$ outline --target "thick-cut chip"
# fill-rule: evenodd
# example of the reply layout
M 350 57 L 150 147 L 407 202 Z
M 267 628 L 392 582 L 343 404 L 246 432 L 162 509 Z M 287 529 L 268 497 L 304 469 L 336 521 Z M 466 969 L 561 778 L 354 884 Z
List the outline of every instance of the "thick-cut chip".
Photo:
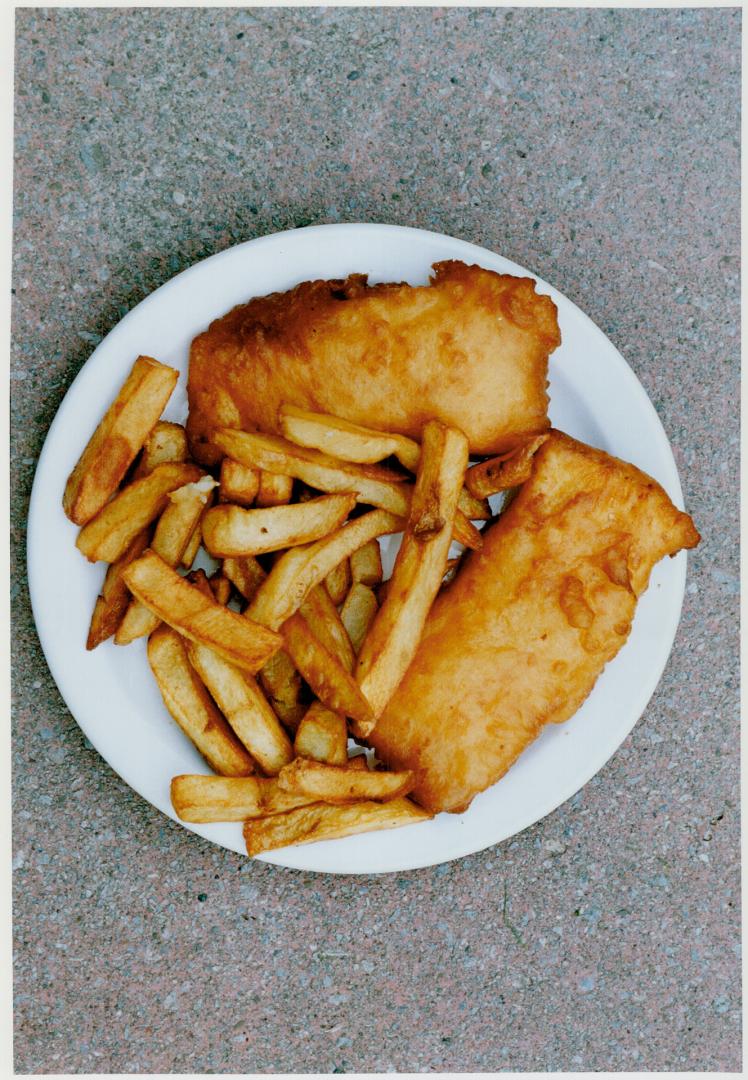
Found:
M 171 801 L 176 814 L 181 820 L 193 823 L 232 822 L 267 816 L 309 804 L 311 800 L 307 796 L 293 795 L 281 790 L 275 778 L 255 777 L 227 777 L 185 774 L 173 778 L 171 784 Z
M 189 659 L 239 739 L 266 775 L 276 775 L 283 766 L 293 759 L 293 751 L 289 738 L 254 679 L 225 660 L 208 647 L 193 642 L 188 645 Z
M 282 769 L 278 777 L 279 788 L 290 793 L 306 795 L 318 801 L 338 805 L 364 800 L 386 801 L 408 794 L 414 784 L 414 774 L 410 771 L 397 772 L 375 771 L 356 771 L 332 764 L 327 764 L 298 757 Z
M 346 629 L 335 605 L 323 585 L 318 585 L 311 590 L 299 610 L 315 636 L 338 660 L 347 671 L 352 672 L 355 665 L 355 653 Z
M 479 463 L 467 470 L 465 477 L 466 486 L 473 495 L 482 498 L 521 485 L 531 476 L 533 456 L 549 437 L 548 433 L 533 438 L 515 450 Z
M 252 760 L 219 711 L 188 660 L 185 642 L 179 634 L 168 626 L 160 625 L 149 638 L 147 648 L 148 659 L 168 711 L 213 769 L 222 776 L 249 776 L 254 770 Z
M 350 559 L 344 559 L 325 577 L 325 587 L 331 599 L 335 605 L 340 605 L 344 600 L 350 586 L 351 578 Z
M 87 650 L 92 650 L 115 633 L 124 617 L 132 598 L 122 576 L 124 570 L 132 561 L 140 556 L 148 545 L 150 536 L 149 530 L 145 529 L 134 539 L 120 559 L 110 565 L 107 569 L 101 593 L 96 601 L 89 630 L 86 646 Z
M 427 615 L 443 579 L 451 538 L 453 520 L 468 456 L 468 443 L 462 432 L 446 427 L 437 421 L 430 421 L 424 426 L 421 457 L 407 529 L 397 556 L 387 595 L 360 650 L 356 676 L 375 718 L 380 715 L 404 674 L 417 648 Z M 374 725 L 357 722 L 353 731 L 360 737 L 367 737 Z
M 128 566 L 124 572 L 125 583 L 133 594 L 165 622 L 172 626 L 187 638 L 209 646 L 230 662 L 252 674 L 256 673 L 283 642 L 279 635 L 222 606 L 203 594 L 199 588 L 189 583 L 152 551 L 148 550 L 145 554 Z
M 323 495 L 306 503 L 271 507 L 264 509 L 245 509 L 238 506 L 223 504 L 214 507 L 205 514 L 202 521 L 203 542 L 212 556 L 220 558 L 262 554 L 304 544 L 325 536 L 340 526 L 355 504 L 355 494 Z
M 492 513 L 487 498 L 479 498 L 468 491 L 466 487 L 463 487 L 460 493 L 458 504 L 458 510 L 464 514 L 465 518 L 472 521 L 477 520 L 487 521 L 491 519 Z
M 84 525 L 96 516 L 115 492 L 165 407 L 178 378 L 178 372 L 149 357 L 139 356 L 115 400 L 104 415 L 68 479 L 63 496 L 63 506 L 66 514 L 75 524 Z
M 223 573 L 246 600 L 251 602 L 256 594 L 260 586 L 267 576 L 265 571 L 257 560 L 253 556 L 223 559 L 222 565 Z
M 158 421 L 146 440 L 132 477 L 138 479 L 149 474 L 158 465 L 171 462 L 185 462 L 189 456 L 186 433 L 183 426 L 175 423 L 164 421 Z
M 180 564 L 183 568 L 189 570 L 192 566 L 197 556 L 202 540 L 200 521 L 194 529 L 183 554 Z
M 357 425 L 333 416 L 311 412 L 285 404 L 279 409 L 279 424 L 284 436 L 289 440 L 303 447 L 313 448 L 346 461 L 365 464 L 378 462 L 390 456 L 395 456 L 407 468 L 415 473 L 420 455 L 420 448 L 417 442 L 404 436 L 385 433 Z
M 283 724 L 291 731 L 296 731 L 307 707 L 301 702 L 302 679 L 285 649 L 279 649 L 266 663 L 259 672 L 260 683 L 274 711 Z
M 150 548 L 172 567 L 176 567 L 180 562 L 195 526 L 217 483 L 211 476 L 204 476 L 200 481 L 183 486 L 169 495 L 169 503 L 159 519 Z M 133 598 L 115 636 L 116 645 L 125 645 L 140 637 L 146 636 L 154 630 L 160 621 L 156 615 L 137 600 Z
M 355 653 L 358 654 L 378 610 L 377 597 L 371 588 L 359 582 L 354 582 L 345 600 L 340 612 L 341 620 L 347 632 Z
M 167 463 L 158 466 L 147 476 L 132 483 L 120 491 L 79 533 L 75 546 L 92 562 L 101 561 L 114 562 L 121 556 L 136 536 L 161 514 L 167 504 L 169 493 L 186 484 L 199 480 L 204 474 L 202 469 L 195 465 L 184 463 Z
M 379 544 L 375 538 L 364 545 L 350 556 L 351 577 L 353 582 L 359 582 L 367 586 L 377 586 L 382 580 L 383 572 L 382 568 L 381 551 Z
M 346 718 L 342 713 L 332 711 L 318 701 L 313 703 L 302 718 L 295 736 L 294 747 L 295 753 L 300 757 L 335 765 L 346 766 L 348 761 L 347 750 L 348 736 Z
M 286 504 L 291 501 L 293 489 L 293 477 L 262 471 L 260 475 L 259 489 L 256 498 L 256 506 L 261 507 L 271 507 Z
M 228 604 L 231 596 L 231 581 L 219 570 L 210 577 L 210 586 L 217 602 L 222 605 Z
M 400 827 L 428 820 L 433 816 L 405 798 L 398 798 L 385 803 L 368 801 L 339 806 L 317 803 L 245 823 L 244 834 L 248 854 L 252 856 L 286 846 L 339 838 L 369 831 Z
M 338 661 L 335 656 L 320 643 L 301 614 L 297 612 L 283 624 L 282 631 L 285 647 L 297 669 L 321 702 L 333 710 L 341 712 L 355 720 L 364 728 L 370 729 L 374 720 L 370 705 L 352 677 Z
M 245 613 L 251 618 L 275 630 L 297 610 L 310 590 L 322 581 L 334 567 L 368 541 L 378 536 L 399 532 L 404 528 L 404 520 L 381 510 L 375 510 L 347 523 L 335 532 L 315 543 L 303 547 L 290 549 L 277 560 L 268 576 Z
M 260 486 L 260 474 L 258 470 L 242 465 L 230 458 L 226 457 L 222 460 L 220 472 L 220 501 L 239 505 L 245 507 L 252 506 L 257 496 Z

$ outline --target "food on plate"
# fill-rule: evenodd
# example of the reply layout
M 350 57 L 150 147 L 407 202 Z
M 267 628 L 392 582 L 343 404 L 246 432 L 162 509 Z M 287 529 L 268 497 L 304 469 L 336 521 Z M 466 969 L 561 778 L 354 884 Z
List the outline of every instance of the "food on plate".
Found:
M 188 658 L 236 735 L 265 775 L 276 775 L 282 767 L 293 759 L 293 750 L 287 734 L 254 679 L 225 660 L 209 647 L 191 641 L 187 646 Z
M 565 721 L 582 705 L 606 663 L 614 657 L 628 637 L 637 601 L 646 588 L 652 567 L 663 557 L 697 545 L 699 537 L 689 516 L 675 508 L 665 492 L 653 479 L 632 466 L 555 431 L 534 456 L 532 473 L 507 509 L 487 532 L 482 552 L 469 554 L 455 581 L 435 601 L 411 665 L 369 738 L 379 757 L 394 769 L 411 768 L 417 777 L 413 797 L 429 811 L 464 811 L 476 794 L 500 779 L 547 723 Z
M 243 556 L 235 558 L 226 558 L 222 560 L 222 569 L 224 574 L 246 601 L 251 601 L 267 575 L 265 571 L 256 558 L 252 556 Z
M 379 584 L 383 578 L 381 551 L 379 543 L 375 540 L 371 540 L 353 553 L 350 558 L 350 570 L 351 578 L 354 583 L 360 583 L 366 586 L 374 586 Z
M 405 468 L 415 473 L 420 455 L 420 445 L 415 440 L 405 437 L 350 423 L 337 416 L 315 413 L 283 403 L 278 412 L 278 425 L 280 433 L 288 440 L 300 446 L 316 449 L 343 460 L 363 464 L 371 464 L 379 462 L 390 456 L 395 456 Z
M 353 583 L 340 611 L 341 620 L 347 632 L 355 653 L 358 654 L 378 610 L 377 596 L 371 588 L 359 581 Z
M 264 664 L 259 673 L 260 683 L 275 713 L 286 727 L 292 732 L 296 730 L 307 708 L 301 701 L 302 679 L 285 649 L 280 649 Z
M 325 587 L 333 603 L 339 606 L 344 600 L 350 587 L 351 579 L 351 571 L 350 560 L 347 558 L 341 561 L 325 578 Z M 376 541 L 371 542 L 378 548 Z
M 181 576 L 153 551 L 149 549 L 125 569 L 123 574 L 126 585 L 137 599 L 183 636 L 214 649 L 220 656 L 251 674 L 255 674 L 282 644 L 281 636 L 219 604 Z
M 131 479 L 138 479 L 149 474 L 158 465 L 171 462 L 184 462 L 189 458 L 186 432 L 181 424 L 160 420 L 155 425 L 146 439 Z
M 286 472 L 314 488 L 331 493 L 355 493 L 358 502 L 381 508 L 401 517 L 407 516 L 413 489 L 402 475 L 377 465 L 358 465 L 333 458 L 318 451 L 302 448 L 279 437 L 229 429 L 223 429 L 214 433 L 214 443 L 228 455 L 243 463 L 269 471 Z M 469 547 L 478 549 L 482 543 L 480 533 L 460 510 L 454 518 L 454 538 Z
M 205 513 L 201 524 L 203 541 L 211 555 L 220 558 L 253 555 L 276 551 L 310 542 L 327 535 L 343 522 L 355 504 L 355 494 L 324 495 L 302 504 L 281 505 L 260 509 L 248 509 L 230 504 L 221 504 L 213 507 Z
M 102 561 L 113 563 L 121 556 L 136 536 L 156 519 L 166 506 L 170 493 L 185 484 L 199 480 L 204 474 L 203 468 L 187 463 L 167 463 L 158 466 L 148 475 L 131 483 L 123 489 L 79 531 L 76 546 L 90 562 Z
M 260 507 L 269 507 L 286 504 L 291 501 L 293 486 L 293 477 L 269 472 L 261 471 L 259 488 L 255 504 Z
M 347 746 L 348 742 L 347 720 L 343 714 L 329 709 L 320 702 L 315 701 L 305 713 L 297 729 L 294 741 L 294 751 L 297 757 L 306 758 L 334 765 L 346 765 L 348 760 Z
M 115 633 L 124 617 L 132 598 L 123 578 L 123 571 L 132 561 L 140 556 L 148 546 L 150 538 L 149 530 L 145 529 L 137 535 L 120 558 L 108 566 L 101 592 L 96 601 L 90 625 L 86 646 L 87 650 L 92 650 Z
M 339 662 L 348 672 L 352 672 L 355 664 L 355 655 L 352 644 L 337 608 L 323 585 L 317 585 L 307 595 L 299 610 L 313 633 L 324 646 L 337 658 Z
M 464 434 L 437 421 L 428 421 L 423 430 L 421 453 L 414 491 L 404 536 L 397 555 L 388 592 L 359 651 L 355 677 L 372 709 L 372 719 L 355 724 L 353 732 L 362 738 L 369 735 L 376 721 L 404 675 L 416 651 L 426 618 L 443 579 L 451 540 L 453 521 L 468 459 L 468 444 Z
M 251 818 L 269 815 L 309 804 L 308 796 L 293 795 L 280 789 L 276 779 L 253 776 L 231 778 L 206 775 L 178 775 L 171 780 L 171 801 L 177 815 L 181 820 L 192 823 L 241 822 Z
M 200 522 L 198 521 L 188 542 L 179 564 L 185 569 L 190 570 L 196 558 L 202 542 L 202 538 Z
M 556 306 L 550 298 L 536 293 L 533 279 L 513 277 L 451 260 L 435 263 L 429 284 L 417 287 L 402 283 L 368 285 L 366 275 L 355 274 L 344 280 L 303 282 L 291 291 L 253 299 L 219 319 L 193 341 L 190 352 L 188 434 L 194 459 L 209 465 L 222 457 L 211 435 L 222 426 L 280 431 L 278 416 L 283 403 L 308 411 L 334 414 L 357 425 L 374 425 L 385 432 L 419 438 L 425 421 L 434 418 L 465 431 L 472 454 L 498 454 L 547 429 L 547 358 L 560 342 Z
M 299 611 L 284 622 L 281 628 L 285 648 L 297 670 L 306 681 L 318 699 L 332 710 L 341 712 L 363 726 L 368 726 L 373 720 L 372 710 L 368 700 L 362 693 L 352 676 L 341 664 L 335 655 L 318 640 Z
M 298 609 L 310 590 L 325 579 L 336 565 L 370 540 L 383 535 L 400 532 L 404 525 L 403 519 L 382 510 L 373 510 L 342 526 L 326 537 L 306 546 L 290 549 L 277 560 L 245 613 L 253 620 L 275 630 Z
M 139 356 L 114 401 L 98 425 L 66 483 L 63 499 L 64 512 L 75 524 L 84 525 L 97 515 L 114 493 L 158 420 L 177 382 L 178 372 L 149 357 Z
M 260 487 L 260 471 L 243 465 L 225 456 L 221 462 L 220 475 L 220 501 L 250 508 L 254 503 Z
M 410 771 L 400 772 L 389 772 L 378 770 L 353 771 L 345 767 L 297 757 L 280 771 L 278 778 L 279 787 L 289 793 L 309 796 L 321 802 L 340 805 L 363 800 L 385 801 L 406 795 L 413 787 L 413 775 Z
M 337 806 L 318 802 L 307 806 L 245 822 L 244 833 L 248 854 L 252 856 L 285 846 L 339 838 L 374 830 L 401 827 L 429 820 L 433 815 L 404 797 L 385 802 L 365 801 Z
M 217 483 L 211 476 L 204 476 L 201 480 L 183 486 L 170 493 L 168 504 L 158 520 L 151 544 L 151 549 L 173 568 L 179 565 L 196 525 Z M 160 621 L 156 615 L 133 597 L 116 633 L 115 644 L 125 645 L 152 632 Z
M 214 596 L 217 602 L 222 605 L 227 605 L 231 597 L 232 587 L 231 581 L 219 570 L 211 576 L 209 583 Z
M 482 498 L 518 486 L 528 479 L 532 471 L 532 460 L 535 453 L 549 437 L 547 433 L 532 438 L 520 447 L 507 453 L 476 464 L 467 470 L 465 477 L 466 489 L 475 497 Z
M 215 772 L 224 776 L 249 776 L 254 770 L 252 759 L 217 708 L 188 659 L 185 641 L 174 629 L 162 624 L 149 637 L 147 645 L 148 660 L 168 711 Z

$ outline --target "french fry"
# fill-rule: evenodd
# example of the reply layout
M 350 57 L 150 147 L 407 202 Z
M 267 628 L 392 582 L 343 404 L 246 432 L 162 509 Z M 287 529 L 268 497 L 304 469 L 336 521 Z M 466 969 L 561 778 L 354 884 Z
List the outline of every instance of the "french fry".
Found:
M 332 711 L 320 702 L 314 702 L 306 712 L 299 725 L 294 742 L 294 752 L 300 757 L 335 765 L 346 766 L 348 762 L 347 750 L 348 736 L 346 719 L 342 713 Z
M 189 570 L 192 566 L 198 553 L 202 540 L 200 522 L 198 521 L 189 540 L 179 564 L 184 568 Z
M 355 665 L 356 657 L 348 634 L 335 605 L 323 585 L 318 585 L 311 590 L 299 609 L 314 635 L 348 672 L 352 672 Z
M 135 481 L 123 489 L 91 520 L 81 529 L 75 545 L 90 562 L 103 561 L 113 563 L 121 556 L 136 536 L 161 514 L 168 501 L 169 493 L 185 484 L 199 480 L 204 471 L 195 465 L 184 463 L 167 463 L 158 466 L 147 476 Z
M 404 797 L 384 803 L 367 801 L 340 806 L 318 803 L 244 823 L 244 836 L 249 856 L 253 856 L 286 846 L 338 838 L 369 831 L 399 827 L 428 820 L 433 816 Z
M 335 805 L 341 805 L 362 800 L 388 801 L 405 795 L 412 790 L 415 782 L 414 774 L 410 771 L 395 772 L 379 771 L 358 771 L 332 764 L 327 764 L 298 757 L 282 769 L 278 776 L 279 787 L 289 793 L 309 796 L 315 800 Z
M 295 666 L 320 701 L 334 711 L 341 712 L 358 722 L 362 728 L 370 728 L 374 721 L 371 706 L 352 677 L 341 665 L 333 654 L 320 643 L 301 614 L 297 612 L 285 621 L 281 629 L 285 647 Z
M 350 757 L 347 762 L 345 767 L 350 770 L 355 770 L 366 771 L 368 768 L 368 763 L 366 753 L 360 753 Z
M 344 600 L 349 588 L 351 580 L 351 572 L 349 559 L 344 559 L 325 577 L 325 587 L 331 599 L 335 605 L 340 605 Z
M 139 558 L 126 567 L 123 573 L 125 583 L 132 593 L 162 620 L 189 639 L 208 646 L 225 659 L 251 674 L 255 674 L 283 642 L 279 635 L 218 604 L 202 594 L 201 590 L 184 579 L 155 553 L 149 549 Z
M 404 526 L 404 520 L 381 510 L 374 510 L 347 523 L 328 536 L 304 547 L 293 548 L 283 554 L 277 561 L 245 613 L 251 618 L 275 630 L 297 610 L 310 590 L 324 579 L 336 565 L 368 541 L 378 536 L 399 532 Z
M 179 564 L 187 544 L 216 483 L 212 477 L 204 476 L 201 480 L 178 488 L 169 495 L 169 503 L 159 519 L 150 548 L 170 566 L 175 567 Z M 160 621 L 155 614 L 133 597 L 115 636 L 115 644 L 125 645 L 152 632 Z
M 417 442 L 404 436 L 380 432 L 357 425 L 333 416 L 306 411 L 287 404 L 280 407 L 279 422 L 284 437 L 300 446 L 316 449 L 344 460 L 356 463 L 375 463 L 394 455 L 407 468 L 415 473 L 420 455 L 420 448 Z
M 101 592 L 95 603 L 86 645 L 87 650 L 92 650 L 115 633 L 124 617 L 132 598 L 124 582 L 122 575 L 127 565 L 142 554 L 149 542 L 149 530 L 145 529 L 137 535 L 121 557 L 107 568 Z
M 283 724 L 291 731 L 296 731 L 307 707 L 300 700 L 302 681 L 289 655 L 284 649 L 280 649 L 266 663 L 259 672 L 259 681 L 274 711 Z
M 223 559 L 222 565 L 223 573 L 245 599 L 251 602 L 262 583 L 268 575 L 254 556 Z
M 344 602 L 340 612 L 341 620 L 347 632 L 355 653 L 358 654 L 378 610 L 377 598 L 373 590 L 360 582 L 354 582 Z
M 282 432 L 286 439 L 300 446 L 317 449 L 327 454 L 349 462 L 367 464 L 377 463 L 390 456 L 396 456 L 403 466 L 412 472 L 416 473 L 421 451 L 420 446 L 415 440 L 399 435 L 381 432 L 354 424 L 333 416 L 306 411 L 290 405 L 282 405 L 279 411 L 279 421 Z M 485 502 L 464 491 L 460 495 L 459 508 L 470 520 L 488 520 L 491 516 L 490 510 Z
M 290 794 L 281 790 L 274 778 L 250 776 L 241 778 L 201 775 L 185 775 L 173 777 L 171 784 L 171 800 L 176 814 L 182 821 L 198 823 L 244 821 L 251 818 L 266 816 L 309 804 L 309 797 Z
M 289 739 L 278 719 L 254 680 L 206 646 L 191 641 L 187 648 L 189 659 L 236 735 L 266 775 L 276 775 L 293 757 L 293 750 Z
M 461 562 L 461 557 L 447 559 L 444 576 L 442 583 L 442 588 L 450 585 L 456 576 Z
M 353 553 L 350 558 L 351 578 L 353 582 L 359 582 L 367 586 L 377 586 L 382 580 L 383 573 L 382 568 L 381 549 L 377 540 L 373 539 Z
M 169 627 L 161 624 L 150 637 L 147 646 L 148 660 L 159 687 L 167 710 L 215 771 L 223 776 L 249 776 L 254 770 L 252 760 L 216 707 L 188 660 L 185 643 L 178 633 Z
M 186 461 L 189 456 L 186 433 L 183 426 L 175 423 L 159 420 L 148 436 L 143 447 L 140 458 L 133 473 L 132 479 L 138 479 L 151 473 L 157 465 L 166 463 Z
M 229 602 L 231 595 L 231 581 L 219 570 L 209 578 L 210 587 L 217 602 L 224 606 Z
M 519 485 L 525 482 L 531 474 L 533 457 L 537 451 L 549 438 L 548 434 L 542 434 L 531 439 L 521 447 L 503 455 L 489 459 L 473 466 L 466 472 L 465 483 L 468 490 L 476 497 L 483 498 Z
M 260 475 L 259 489 L 256 498 L 257 507 L 272 507 L 286 504 L 291 501 L 293 486 L 293 476 L 280 475 L 262 471 Z
M 443 579 L 452 532 L 452 525 L 468 455 L 468 443 L 462 432 L 431 420 L 423 429 L 422 451 L 407 528 L 397 556 L 387 595 L 360 650 L 356 672 L 357 681 L 371 706 L 374 719 L 380 715 L 413 658 L 429 610 Z M 358 737 L 366 737 L 374 727 L 375 721 L 366 722 L 356 721 L 353 730 Z
M 201 523 L 203 542 L 210 553 L 215 557 L 222 558 L 261 554 L 307 543 L 325 536 L 341 525 L 355 504 L 355 494 L 335 494 L 323 496 L 303 504 L 282 505 L 261 509 L 247 509 L 227 504 L 218 505 L 206 512 Z
M 260 474 L 258 470 L 247 467 L 225 456 L 221 462 L 220 475 L 220 501 L 239 505 L 243 507 L 251 507 L 256 499 L 260 486 Z
M 161 414 L 177 381 L 178 372 L 149 357 L 139 356 L 114 401 L 98 425 L 66 483 L 63 499 L 63 507 L 66 514 L 75 524 L 84 525 L 96 516 L 114 493 Z

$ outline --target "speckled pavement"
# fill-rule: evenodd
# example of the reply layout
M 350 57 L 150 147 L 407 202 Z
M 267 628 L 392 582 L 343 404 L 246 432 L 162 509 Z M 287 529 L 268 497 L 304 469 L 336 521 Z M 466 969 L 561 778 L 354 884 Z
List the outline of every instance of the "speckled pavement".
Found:
M 14 645 L 15 1062 L 18 1072 L 246 1072 L 740 1069 L 738 733 L 738 139 L 740 14 L 737 10 L 258 9 L 22 10 L 17 11 L 12 490 Z M 134 304 L 179 270 L 236 242 L 284 228 L 333 221 L 385 221 L 439 230 L 495 249 L 550 280 L 594 319 L 619 347 L 652 398 L 675 450 L 687 505 L 705 538 L 691 559 L 682 621 L 668 669 L 644 717 L 611 762 L 574 799 L 516 839 L 451 865 L 383 877 L 339 878 L 274 869 L 217 849 L 171 823 L 129 790 L 91 749 L 59 697 L 41 654 L 29 608 L 24 559 L 24 524 L 37 455 L 66 389 L 94 346 Z

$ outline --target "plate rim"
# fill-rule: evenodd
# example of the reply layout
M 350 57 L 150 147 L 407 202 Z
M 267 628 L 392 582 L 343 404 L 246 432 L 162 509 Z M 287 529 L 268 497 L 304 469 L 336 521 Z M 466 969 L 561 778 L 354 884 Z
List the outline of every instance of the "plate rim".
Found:
M 270 233 L 232 245 L 190 265 L 147 295 L 120 319 L 99 342 L 71 382 L 47 430 L 37 462 L 29 501 L 26 558 L 30 600 L 37 634 L 50 673 L 70 715 L 106 763 L 136 794 L 177 824 L 228 851 L 236 850 L 152 802 L 126 774 L 131 770 L 114 765 L 101 751 L 79 720 L 50 662 L 51 636 L 48 644 L 34 570 L 38 530 L 34 524 L 38 517 L 46 456 L 58 428 L 64 426 L 68 412 L 73 409 L 76 393 L 94 373 L 96 356 L 113 335 L 124 333 L 131 321 L 174 288 L 182 288 L 190 275 L 205 271 L 206 266 L 251 248 L 282 242 L 283 238 L 302 233 L 345 233 L 359 230 L 403 236 L 409 233 L 458 246 L 480 264 L 480 258 L 500 259 L 506 268 L 503 272 L 532 277 L 540 290 L 563 302 L 583 324 L 587 332 L 604 343 L 619 376 L 624 378 L 654 425 L 663 457 L 661 464 L 668 475 L 659 477 L 676 506 L 683 510 L 683 495 L 672 447 L 656 409 L 638 377 L 611 340 L 590 317 L 570 299 L 530 269 L 498 253 L 471 242 L 436 231 L 387 223 L 346 222 L 314 225 Z M 668 643 L 655 678 L 653 673 L 631 709 L 631 722 L 602 762 L 582 771 L 583 779 L 573 778 L 567 786 L 540 803 L 537 815 L 501 839 L 481 840 L 477 846 L 455 845 L 435 858 L 432 853 L 422 858 L 404 858 L 379 869 L 312 868 L 298 865 L 292 853 L 304 850 L 305 845 L 281 849 L 254 857 L 261 862 L 304 872 L 325 873 L 352 876 L 402 872 L 439 865 L 477 853 L 512 839 L 563 805 L 605 767 L 638 723 L 660 682 L 668 663 L 680 620 L 685 589 L 687 556 L 683 550 L 676 558 L 674 590 L 669 612 L 669 623 L 661 638 Z

